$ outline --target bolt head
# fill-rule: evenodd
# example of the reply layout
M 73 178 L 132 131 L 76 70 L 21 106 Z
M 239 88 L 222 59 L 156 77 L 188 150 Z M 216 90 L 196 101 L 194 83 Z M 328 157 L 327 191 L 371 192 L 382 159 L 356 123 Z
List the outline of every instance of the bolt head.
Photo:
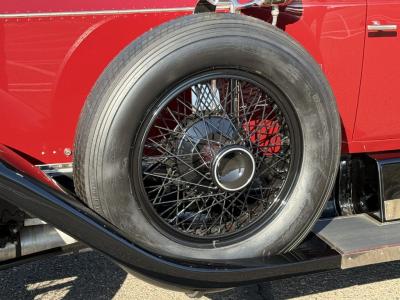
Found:
M 70 156 L 72 154 L 72 150 L 70 148 L 66 148 L 64 149 L 64 153 L 66 156 Z

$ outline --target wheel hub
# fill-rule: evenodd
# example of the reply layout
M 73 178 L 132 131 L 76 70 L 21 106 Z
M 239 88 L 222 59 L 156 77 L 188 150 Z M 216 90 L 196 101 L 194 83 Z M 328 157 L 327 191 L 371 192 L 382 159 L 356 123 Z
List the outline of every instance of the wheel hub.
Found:
M 222 117 L 212 116 L 198 121 L 189 126 L 184 135 L 178 141 L 177 146 L 180 157 L 177 163 L 179 172 L 186 181 L 191 182 L 198 182 L 201 178 L 201 173 L 208 174 L 215 156 L 220 152 L 221 148 L 232 140 L 237 139 L 237 133 L 231 122 L 227 119 Z M 200 171 L 198 172 L 192 172 L 193 169 Z M 209 183 L 211 183 L 211 179 L 210 177 Z
M 215 157 L 212 164 L 212 175 L 214 183 L 220 188 L 225 191 L 238 191 L 247 187 L 254 177 L 256 166 L 255 161 L 251 153 L 245 147 L 234 145 L 222 148 Z

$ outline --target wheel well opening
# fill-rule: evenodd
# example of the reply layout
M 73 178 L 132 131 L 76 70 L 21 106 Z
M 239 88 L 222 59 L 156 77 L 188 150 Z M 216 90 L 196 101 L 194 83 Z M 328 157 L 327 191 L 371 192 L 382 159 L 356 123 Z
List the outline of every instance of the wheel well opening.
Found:
M 194 11 L 195 14 L 201 13 L 214 12 L 216 11 L 216 6 L 210 3 L 206 0 L 200 0 L 197 4 Z

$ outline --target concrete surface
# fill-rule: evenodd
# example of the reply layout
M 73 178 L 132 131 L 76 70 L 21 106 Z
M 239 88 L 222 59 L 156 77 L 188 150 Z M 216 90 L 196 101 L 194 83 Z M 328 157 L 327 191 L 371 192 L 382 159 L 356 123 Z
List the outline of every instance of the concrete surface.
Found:
M 126 273 L 103 256 L 96 252 L 91 251 L 83 253 L 68 255 L 34 262 L 0 272 L 0 299 L 12 300 L 17 299 L 111 299 L 138 299 L 142 300 L 151 299 L 161 300 L 178 299 L 189 299 L 186 295 L 161 289 L 148 284 Z M 202 300 L 248 299 L 252 300 L 269 299 L 400 299 L 400 261 L 376 266 L 344 271 L 335 271 L 268 282 L 257 285 L 239 288 L 226 292 L 204 296 Z

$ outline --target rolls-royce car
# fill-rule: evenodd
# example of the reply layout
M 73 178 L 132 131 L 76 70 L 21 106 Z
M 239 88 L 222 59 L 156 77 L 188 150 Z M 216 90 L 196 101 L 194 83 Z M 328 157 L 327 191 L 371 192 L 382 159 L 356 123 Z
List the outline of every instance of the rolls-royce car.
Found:
M 150 282 L 196 295 L 276 278 L 340 268 L 345 269 L 400 259 L 400 102 L 397 86 L 400 82 L 400 41 L 398 31 L 400 24 L 400 0 L 34 0 L 2 0 L 0 4 L 0 269 L 40 257 L 90 247 L 101 252 L 125 269 Z

